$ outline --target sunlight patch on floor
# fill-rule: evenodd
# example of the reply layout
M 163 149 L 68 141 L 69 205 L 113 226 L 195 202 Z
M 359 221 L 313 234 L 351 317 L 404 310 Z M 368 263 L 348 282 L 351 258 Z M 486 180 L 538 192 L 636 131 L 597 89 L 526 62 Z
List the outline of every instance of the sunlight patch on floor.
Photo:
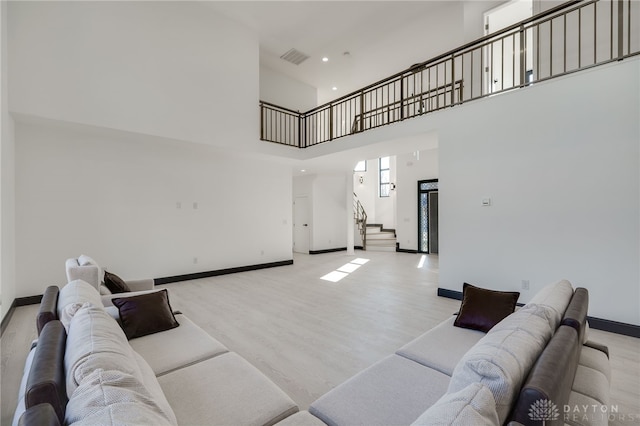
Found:
M 334 282 L 334 283 L 339 281 L 347 276 L 351 273 L 355 271 L 363 265 L 370 261 L 369 259 L 357 258 L 329 273 L 320 278 L 321 279 L 327 281 Z

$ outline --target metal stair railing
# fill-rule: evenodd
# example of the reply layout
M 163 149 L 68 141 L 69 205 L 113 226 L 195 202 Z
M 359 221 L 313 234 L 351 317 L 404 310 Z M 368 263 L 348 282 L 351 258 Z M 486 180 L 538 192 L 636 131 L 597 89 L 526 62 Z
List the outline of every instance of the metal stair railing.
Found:
M 355 225 L 357 225 L 361 237 L 363 250 L 366 250 L 366 238 L 367 216 L 366 211 L 354 192 L 353 204 Z

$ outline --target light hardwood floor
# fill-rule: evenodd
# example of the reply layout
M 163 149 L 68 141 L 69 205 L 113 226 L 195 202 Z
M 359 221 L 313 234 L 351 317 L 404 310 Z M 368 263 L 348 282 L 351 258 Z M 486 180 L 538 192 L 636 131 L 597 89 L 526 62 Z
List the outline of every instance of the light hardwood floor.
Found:
M 182 311 L 210 334 L 253 364 L 274 381 L 303 409 L 320 396 L 360 371 L 379 360 L 448 317 L 459 308 L 459 302 L 435 296 L 438 285 L 438 256 L 427 256 L 423 268 L 417 268 L 422 255 L 357 251 L 354 257 L 343 252 L 309 256 L 296 254 L 294 265 L 165 285 L 169 289 L 172 307 Z M 619 405 L 619 413 L 640 416 L 640 340 L 592 329 L 592 339 L 610 346 L 612 374 L 611 403 Z M 10 424 L 17 398 L 17 392 L 24 362 L 31 341 L 35 336 L 35 306 L 17 308 L 2 338 L 2 425 Z M 356 258 L 371 259 L 367 263 L 336 284 L 319 278 Z M 640 417 L 631 421 L 616 418 L 611 424 L 640 424 Z

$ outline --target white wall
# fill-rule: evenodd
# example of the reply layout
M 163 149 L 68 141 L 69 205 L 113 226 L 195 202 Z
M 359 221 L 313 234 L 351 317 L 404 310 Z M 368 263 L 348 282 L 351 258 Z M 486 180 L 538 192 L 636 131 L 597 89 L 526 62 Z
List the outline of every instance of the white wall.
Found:
M 316 174 L 318 175 L 296 176 L 293 180 L 293 196 L 308 196 L 310 204 L 310 251 L 316 251 L 347 247 L 347 232 L 346 221 L 347 207 L 345 203 L 347 187 L 346 183 L 347 175 L 325 174 Z
M 1 57 L 0 61 L 1 71 L 0 100 L 1 98 L 0 115 L 0 220 L 0 290 L 1 294 L 0 319 L 7 313 L 15 297 L 15 262 L 14 258 L 15 246 L 15 178 L 14 161 L 15 151 L 13 121 L 8 111 L 7 98 L 7 70 L 8 66 L 7 57 L 7 2 L 0 2 L 0 35 Z
M 305 112 L 317 106 L 317 89 L 314 87 L 283 74 L 265 66 L 260 65 L 260 100 L 268 102 L 291 109 Z
M 440 287 L 460 291 L 464 281 L 502 290 L 519 290 L 522 280 L 530 280 L 531 290 L 522 292 L 520 302 L 526 302 L 544 285 L 564 278 L 590 291 L 590 316 L 640 325 L 640 275 L 638 265 L 640 257 L 640 175 L 640 130 L 636 121 L 640 114 L 639 59 L 634 59 L 580 73 L 508 94 L 470 103 L 438 116 L 440 165 Z M 481 207 L 481 199 L 491 197 L 492 207 Z
M 259 95 L 259 52 L 257 36 L 246 29 L 198 2 L 9 2 L 10 107 L 11 111 L 35 116 L 209 144 L 242 147 L 258 144 L 259 118 L 256 107 Z
M 421 180 L 436 179 L 439 177 L 438 149 L 432 149 L 419 151 L 419 159 L 412 153 L 404 154 L 396 156 L 396 163 L 397 183 L 398 187 L 396 191 L 397 215 L 397 220 L 396 231 L 397 241 L 402 249 L 414 250 L 418 250 L 418 209 L 417 182 Z
M 17 297 L 41 294 L 46 286 L 65 282 L 64 263 L 66 258 L 86 253 L 123 278 L 161 277 L 286 260 L 292 257 L 291 207 L 292 179 L 290 170 L 264 158 L 233 154 L 205 146 L 80 126 L 63 126 L 58 124 L 17 122 L 16 127 L 16 241 Z

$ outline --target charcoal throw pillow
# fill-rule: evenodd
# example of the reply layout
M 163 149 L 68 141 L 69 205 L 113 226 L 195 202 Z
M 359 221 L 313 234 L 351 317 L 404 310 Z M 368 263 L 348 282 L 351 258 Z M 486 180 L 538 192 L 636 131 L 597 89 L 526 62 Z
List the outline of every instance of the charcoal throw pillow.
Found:
M 118 276 L 105 270 L 104 275 L 104 283 L 106 287 L 110 290 L 112 294 L 120 293 L 129 292 L 131 291 L 127 284 Z
M 139 337 L 175 328 L 179 326 L 170 305 L 167 290 L 164 289 L 156 292 L 123 298 L 113 298 L 112 303 L 118 308 L 119 314 L 123 329 L 128 339 Z
M 464 282 L 463 289 L 463 299 L 460 311 L 454 323 L 454 326 L 487 332 L 495 325 L 514 311 L 520 292 L 507 292 L 491 290 L 477 287 Z

